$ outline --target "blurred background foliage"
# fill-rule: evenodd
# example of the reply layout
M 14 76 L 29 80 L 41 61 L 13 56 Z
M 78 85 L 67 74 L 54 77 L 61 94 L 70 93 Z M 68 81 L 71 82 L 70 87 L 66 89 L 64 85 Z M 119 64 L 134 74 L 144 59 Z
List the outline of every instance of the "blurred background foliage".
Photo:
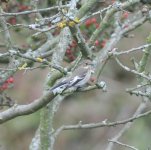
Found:
M 73 95 L 68 97 L 63 101 L 61 106 L 55 117 L 54 125 L 55 129 L 64 124 L 75 124 L 81 121 L 84 123 L 98 122 L 107 119 L 110 121 L 122 120 L 132 116 L 135 111 L 141 100 L 141 97 L 132 96 L 125 92 L 125 89 L 131 87 L 135 86 L 136 81 L 133 75 L 124 71 L 118 66 L 114 60 L 110 60 L 104 69 L 103 73 L 100 78 L 106 82 L 107 86 L 107 92 L 104 93 L 100 90 L 96 90 L 88 92 L 82 93 L 76 93 Z M 108 128 L 100 128 L 89 130 L 81 130 L 63 131 L 58 138 L 55 145 L 55 150 L 96 150 L 100 149 L 101 150 L 105 149 L 108 143 L 108 139 L 114 136 L 122 127 L 122 125 L 114 127 Z M 39 123 L 39 111 L 31 115 L 19 117 L 0 125 L 0 150 L 27 150 L 30 143 L 34 135 Z M 13 98 L 20 104 L 24 104 L 28 103 L 37 98 L 42 94 L 45 78 L 47 74 L 48 70 L 46 69 L 37 69 L 26 73 L 19 71 L 14 77 L 14 87 L 8 90 L 9 95 Z M 146 117 L 135 121 L 133 125 L 128 132 L 126 132 L 120 141 L 124 141 L 124 143 L 135 146 L 140 149 L 144 150 L 151 149 L 151 115 Z M 151 31 L 150 24 L 145 24 L 131 33 L 136 36 L 133 38 L 124 38 L 118 43 L 117 47 L 121 50 L 126 50 L 130 48 L 139 46 L 145 43 L 147 35 Z M 31 33 L 24 31 L 11 31 L 11 33 L 15 42 L 22 46 L 28 47 L 28 41 L 25 41 L 25 37 Z M 138 62 L 141 57 L 141 52 L 137 53 L 133 53 L 132 55 L 125 55 L 120 57 L 123 63 L 129 66 L 132 66 L 131 57 L 135 57 Z M 26 6 L 30 7 L 29 1 L 17 0 L 19 1 L 13 1 L 6 7 L 13 6 L 16 2 L 20 5 Z M 47 0 L 49 1 L 41 1 L 41 7 L 48 7 L 52 5 L 53 1 Z M 122 147 L 115 145 L 115 149 L 120 150 L 127 150 Z M 151 70 L 150 64 L 148 64 L 148 70 Z M 17 8 L 15 6 L 14 12 L 18 9 L 18 5 Z M 148 104 L 148 110 L 151 106 L 151 104 Z M 1 36 L 0 41 L 3 42 Z M 38 42 L 34 42 L 37 44 Z

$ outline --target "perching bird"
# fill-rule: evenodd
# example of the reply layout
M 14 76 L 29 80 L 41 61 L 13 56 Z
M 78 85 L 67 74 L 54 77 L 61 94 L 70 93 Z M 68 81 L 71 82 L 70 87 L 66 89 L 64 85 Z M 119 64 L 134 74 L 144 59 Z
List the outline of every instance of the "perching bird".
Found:
M 93 65 L 92 61 L 88 60 L 85 60 L 78 68 L 74 70 L 74 71 L 71 75 L 66 78 L 62 80 L 51 88 L 50 90 L 55 94 L 60 94 L 67 89 L 72 88 L 76 89 L 84 86 L 87 84 L 91 77 L 91 74 L 94 73 L 93 69 Z

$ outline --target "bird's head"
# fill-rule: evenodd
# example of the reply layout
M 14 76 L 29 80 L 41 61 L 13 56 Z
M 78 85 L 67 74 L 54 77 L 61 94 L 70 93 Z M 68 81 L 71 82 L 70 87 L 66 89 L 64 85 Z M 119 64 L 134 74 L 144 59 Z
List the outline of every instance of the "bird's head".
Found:
M 90 66 L 94 67 L 94 64 L 92 60 L 88 59 L 84 60 L 83 60 L 81 64 L 84 66 Z
M 94 74 L 94 71 L 95 65 L 93 61 L 89 59 L 85 59 L 87 60 L 83 60 L 81 64 L 81 66 L 82 64 L 85 69 L 90 69 L 92 74 L 93 72 Z

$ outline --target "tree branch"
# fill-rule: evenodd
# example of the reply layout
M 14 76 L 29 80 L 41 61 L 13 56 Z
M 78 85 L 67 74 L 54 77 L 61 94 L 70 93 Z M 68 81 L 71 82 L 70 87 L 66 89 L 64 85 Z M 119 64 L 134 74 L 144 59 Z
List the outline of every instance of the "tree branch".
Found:
M 151 114 L 151 110 L 149 111 L 148 111 L 144 113 L 137 115 L 136 115 L 132 117 L 121 121 L 109 122 L 106 120 L 101 122 L 95 123 L 82 124 L 82 122 L 81 120 L 78 124 L 74 125 L 63 125 L 54 131 L 54 133 L 52 133 L 55 138 L 64 130 L 70 130 L 85 129 L 92 129 L 104 127 L 114 127 L 118 125 L 122 125 L 127 123 L 132 122 L 135 120 L 142 118 Z

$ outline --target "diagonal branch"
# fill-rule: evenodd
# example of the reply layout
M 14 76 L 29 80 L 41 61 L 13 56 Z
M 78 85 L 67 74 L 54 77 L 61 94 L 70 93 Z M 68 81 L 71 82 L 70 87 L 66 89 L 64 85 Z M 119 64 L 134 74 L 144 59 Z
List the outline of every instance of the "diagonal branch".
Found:
M 121 146 L 126 147 L 133 150 L 139 150 L 133 146 L 128 145 L 120 142 L 119 141 L 109 140 L 109 142 L 115 143 Z
M 55 96 L 55 95 L 52 94 L 54 93 L 48 92 L 47 93 L 38 99 L 33 101 L 32 103 L 25 105 L 15 105 L 7 110 L 3 112 L 0 113 L 0 124 L 1 124 L 16 117 L 26 115 L 31 114 L 42 108 L 44 106 L 51 101 L 52 101 Z
M 20 116 L 31 114 L 35 112 L 45 106 L 54 99 L 57 95 L 54 95 L 50 90 L 43 95 L 43 96 L 38 99 L 35 100 L 29 104 L 25 105 L 17 105 L 17 104 L 7 110 L 0 113 L 0 124 L 1 124 L 7 121 L 17 117 Z M 72 94 L 77 91 L 78 92 L 82 92 L 92 90 L 99 88 L 105 90 L 106 86 L 104 82 L 103 81 L 99 83 L 97 84 L 99 85 L 90 86 L 80 89 L 73 89 L 71 90 L 69 89 L 63 92 L 62 95 L 67 94 L 69 95 Z

